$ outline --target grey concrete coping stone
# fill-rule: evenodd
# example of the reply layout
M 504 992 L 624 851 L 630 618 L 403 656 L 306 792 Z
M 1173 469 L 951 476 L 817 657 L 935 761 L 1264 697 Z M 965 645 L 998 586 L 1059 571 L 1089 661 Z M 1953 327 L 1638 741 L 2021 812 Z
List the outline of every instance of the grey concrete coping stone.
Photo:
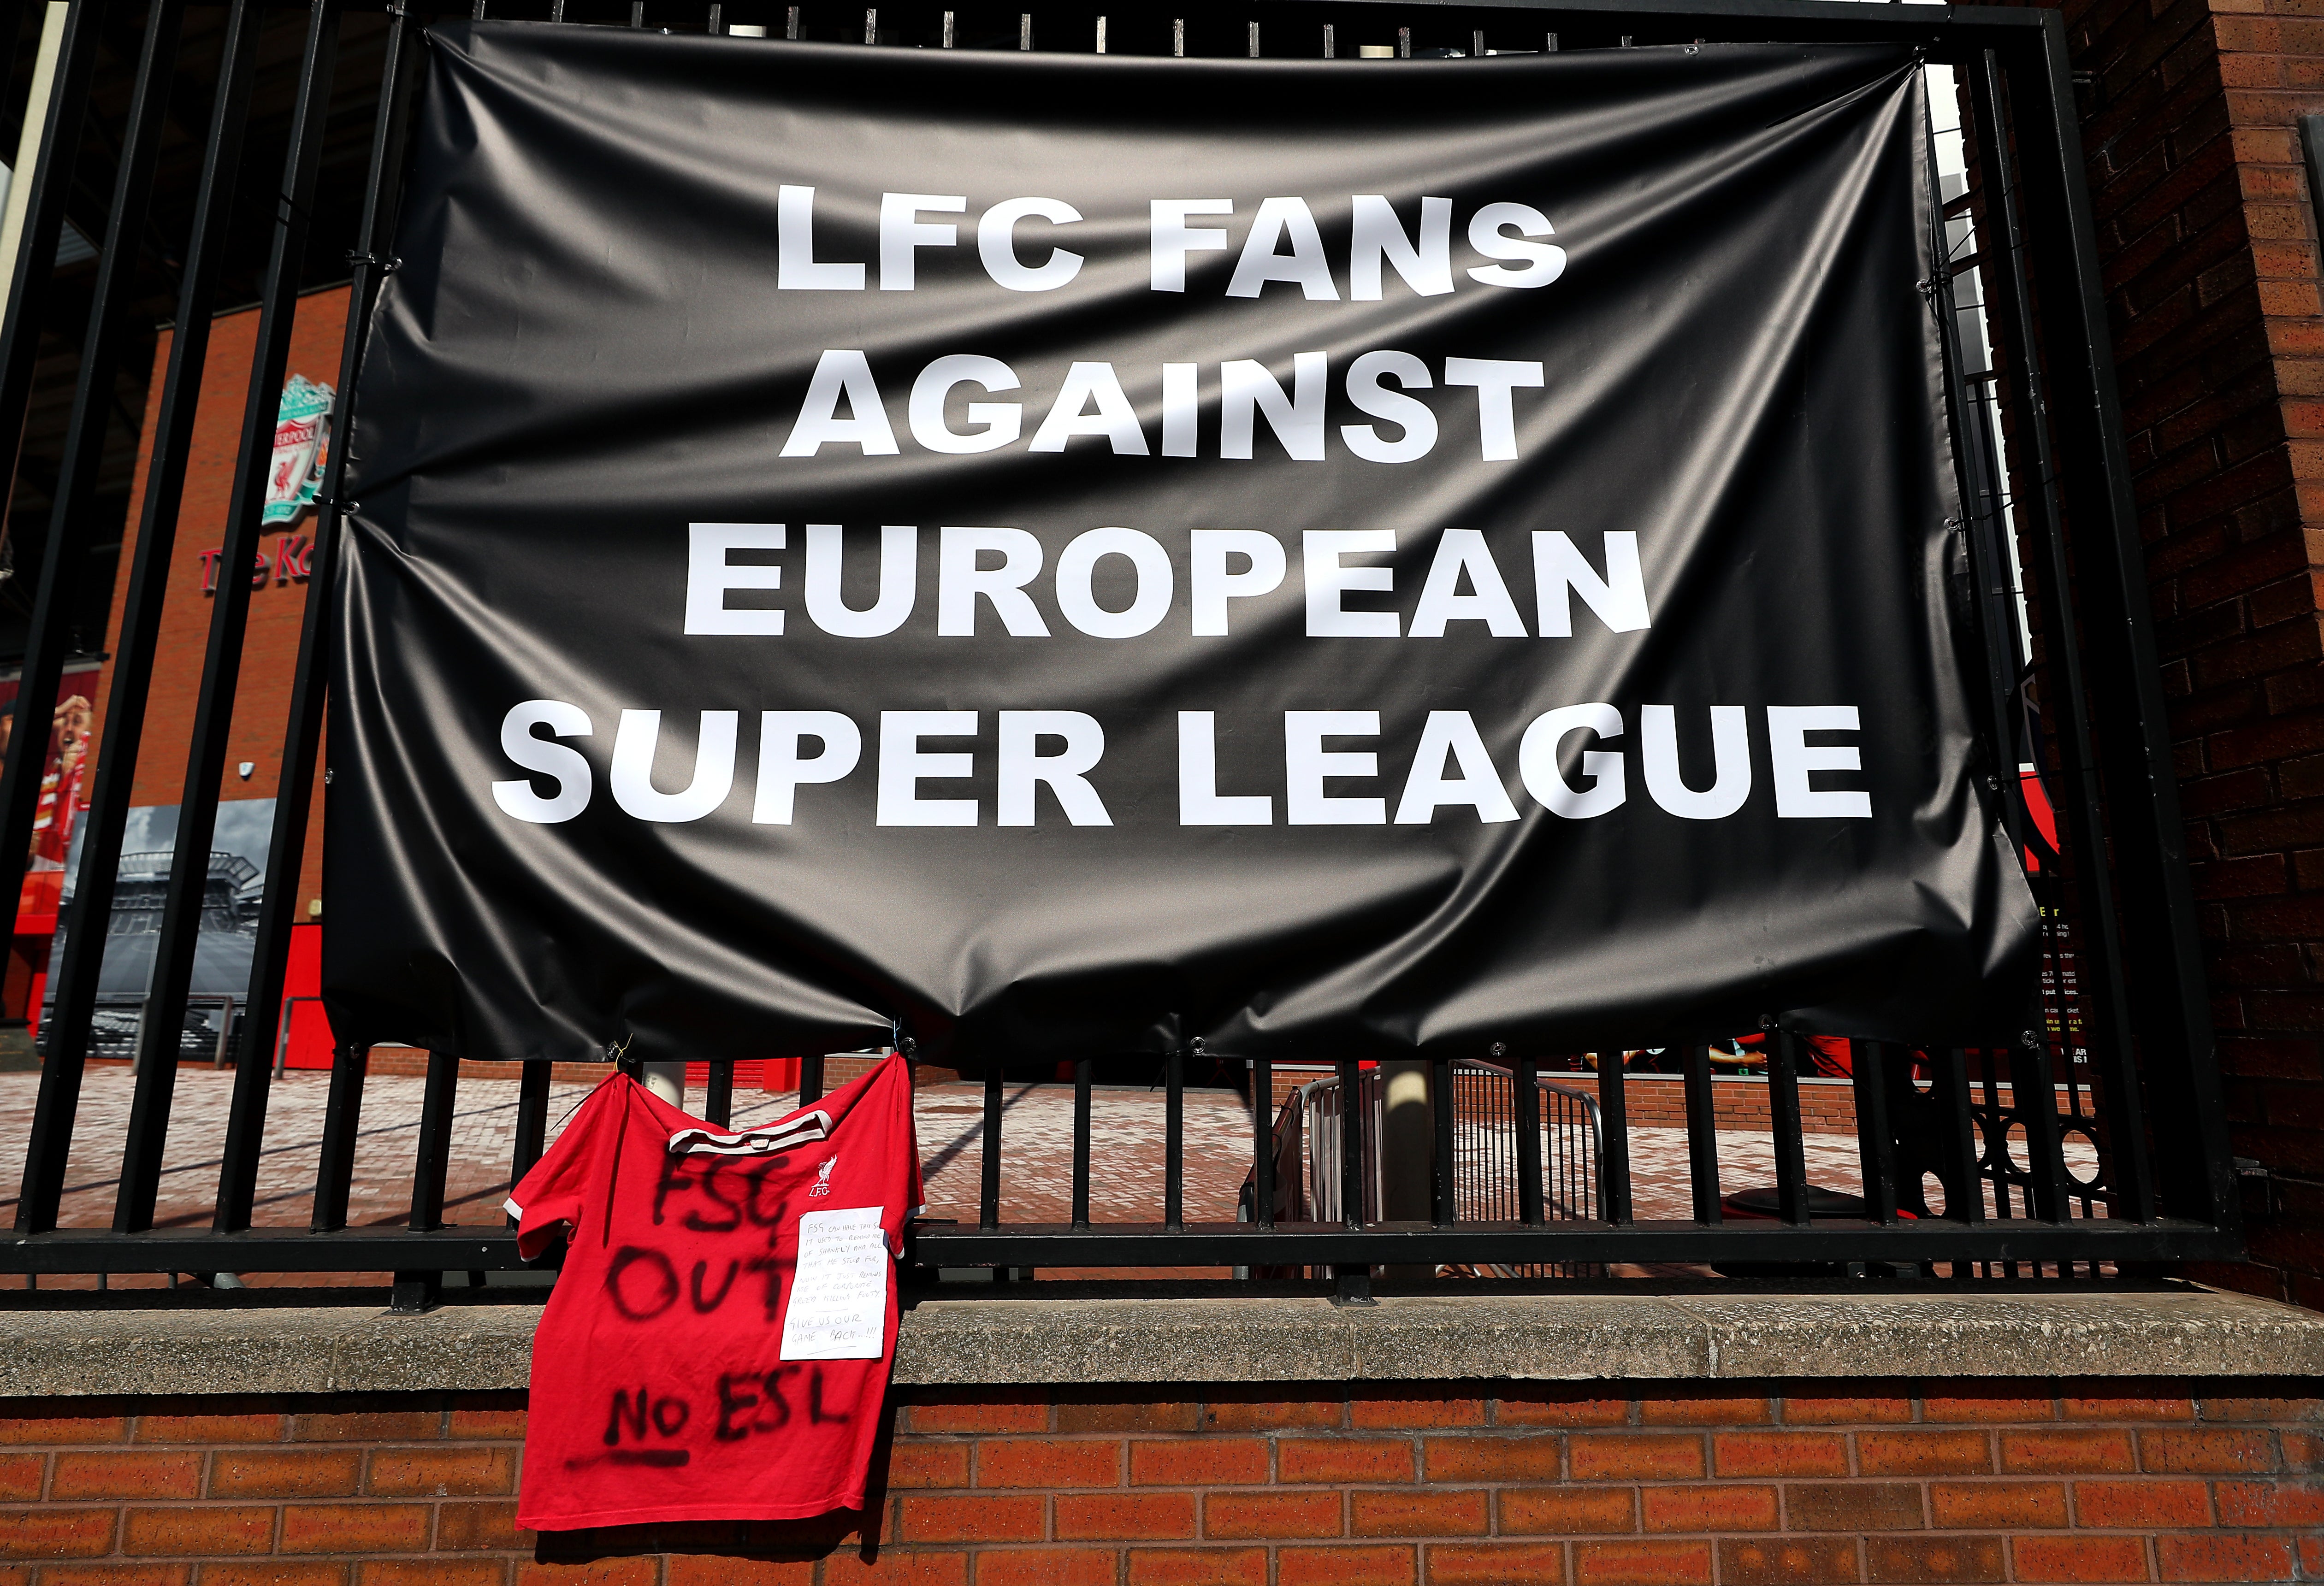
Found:
M 2324 1377 L 2324 1314 L 2235 1294 L 2189 1286 L 2141 1291 L 1571 1295 L 1383 1297 L 1372 1307 L 1335 1308 L 1323 1298 L 923 1299 L 904 1314 L 895 1379 L 908 1386 L 1219 1384 L 1363 1381 L 1725 1381 L 1853 1378 Z M 523 1388 L 538 1305 L 450 1305 L 417 1317 L 353 1308 L 0 1312 L 0 1397 L 439 1392 Z

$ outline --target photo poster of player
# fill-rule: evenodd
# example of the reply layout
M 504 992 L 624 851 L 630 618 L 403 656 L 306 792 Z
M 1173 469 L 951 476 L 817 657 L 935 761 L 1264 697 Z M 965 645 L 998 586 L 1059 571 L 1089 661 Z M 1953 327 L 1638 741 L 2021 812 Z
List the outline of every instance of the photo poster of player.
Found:
M 214 1052 L 227 997 L 233 998 L 237 1014 L 247 995 L 276 800 L 270 798 L 224 802 L 218 807 L 207 871 L 189 996 L 196 1000 L 187 1012 L 182 1045 L 189 1054 Z M 124 831 L 100 981 L 94 1044 L 109 1054 L 134 1040 L 137 1021 L 151 980 L 175 847 L 179 806 L 132 807 Z M 63 875 L 61 902 L 70 903 L 82 847 L 77 833 Z M 61 910 L 50 961 L 52 975 L 66 946 L 68 936 Z M 44 999 L 43 1028 L 54 1003 Z
M 68 672 L 52 715 L 27 870 L 18 906 L 19 931 L 31 925 L 35 934 L 45 934 L 57 913 L 82 798 L 84 774 L 92 747 L 94 669 Z M 0 681 L 0 754 L 5 754 L 15 730 L 14 705 L 20 682 L 14 677 Z

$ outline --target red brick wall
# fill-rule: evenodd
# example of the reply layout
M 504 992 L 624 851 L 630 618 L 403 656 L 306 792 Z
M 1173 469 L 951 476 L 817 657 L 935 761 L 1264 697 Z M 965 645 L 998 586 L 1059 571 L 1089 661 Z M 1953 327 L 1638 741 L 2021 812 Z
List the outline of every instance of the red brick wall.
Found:
M 908 1395 L 878 1460 L 887 1486 L 867 1523 L 643 1527 L 540 1538 L 513 1529 L 522 1396 L 348 1402 L 215 1401 L 0 1405 L 0 1581 L 17 1586 L 114 1583 L 514 1586 L 514 1582 L 953 1586 L 1261 1586 L 1646 1581 L 2293 1580 L 2324 1572 L 2324 1399 L 2255 1397 L 2281 1387 L 2006 1383 L 1895 1386 L 1896 1397 L 1745 1389 L 1707 1397 L 1592 1397 L 1591 1389 L 1519 1389 L 1496 1398 L 1436 1397 L 1438 1390 L 1210 1391 L 1188 1400 L 986 1391 Z
M 219 317 L 212 327 L 158 643 L 158 656 L 132 797 L 134 806 L 180 803 L 185 763 L 210 621 L 211 598 L 203 592 L 202 554 L 222 545 L 259 314 L 255 309 Z M 276 793 L 285 720 L 308 586 L 301 581 L 272 579 L 253 592 L 221 798 L 272 798 Z M 297 302 L 288 373 L 336 385 L 347 304 L 346 287 L 311 293 Z M 143 500 L 172 337 L 166 330 L 159 339 L 131 499 Z M 299 917 L 320 893 L 321 788 L 318 785 L 302 868 Z M 117 645 L 139 523 L 134 512 L 125 531 L 107 632 Z M 314 521 L 311 512 L 289 529 L 311 541 Z M 96 696 L 100 735 L 109 666 Z M 263 534 L 262 547 L 272 554 L 281 531 Z M 241 779 L 235 768 L 246 760 L 255 766 L 251 779 Z
M 1625 1111 L 1632 1127 L 1686 1128 L 1687 1120 L 1683 1081 L 1679 1076 L 1654 1077 L 1631 1075 L 1625 1078 Z M 1738 1078 L 1712 1080 L 1713 1115 L 1718 1128 L 1765 1132 L 1772 1129 L 1768 1087 L 1764 1081 Z M 1798 1087 L 1803 1133 L 1857 1134 L 1853 1085 L 1839 1081 L 1801 1081 Z M 1575 1077 L 1586 1082 L 1579 1086 L 1594 1094 L 1594 1075 Z
M 2087 73 L 2082 123 L 2188 829 L 2236 1152 L 2265 1162 L 2279 1177 L 2280 1215 L 2248 1231 L 2255 1266 L 2205 1276 L 2312 1305 L 2324 1305 L 2324 634 L 2318 608 L 2324 571 L 2324 305 L 2318 297 L 2319 232 L 2297 147 L 2297 116 L 2324 110 L 2324 9 L 2313 0 L 2070 0 L 2064 6 L 2074 67 Z

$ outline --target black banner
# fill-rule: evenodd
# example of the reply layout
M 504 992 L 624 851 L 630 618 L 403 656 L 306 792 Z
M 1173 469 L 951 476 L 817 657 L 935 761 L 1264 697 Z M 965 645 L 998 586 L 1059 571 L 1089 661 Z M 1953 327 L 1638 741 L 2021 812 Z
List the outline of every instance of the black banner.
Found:
M 943 52 L 486 23 L 437 30 L 399 251 L 356 398 L 330 755 L 325 991 L 338 1037 L 489 1056 L 765 1056 L 914 1035 L 926 1056 L 1056 1057 L 1171 1047 L 1316 1057 L 1594 1047 L 1731 1033 L 1779 1012 L 1822 1033 L 1960 1043 L 2024 1025 L 2034 917 L 1975 746 L 1950 587 L 1958 516 L 1930 283 L 1932 211 L 1921 73 L 1903 49 L 1712 46 L 1394 64 Z

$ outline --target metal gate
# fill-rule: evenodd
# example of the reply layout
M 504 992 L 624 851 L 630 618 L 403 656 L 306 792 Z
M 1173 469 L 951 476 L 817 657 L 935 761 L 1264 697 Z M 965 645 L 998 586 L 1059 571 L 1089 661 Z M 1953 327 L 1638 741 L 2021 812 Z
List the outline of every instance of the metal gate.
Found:
M 1256 1216 L 1245 1224 L 1185 1221 L 1183 1071 L 1197 1047 L 1167 1060 L 1165 1215 L 1157 1224 L 1092 1224 L 1087 1213 L 1091 1061 L 1076 1065 L 1074 1216 L 1064 1224 L 1001 1222 L 1001 1075 L 987 1081 L 978 1225 L 920 1227 L 916 1248 L 929 1267 L 1327 1266 L 1357 1275 L 1378 1264 L 1794 1261 L 2049 1276 L 2234 1255 L 2241 1239 L 2062 28 L 2046 10 L 1775 0 L 1427 5 L 1281 0 L 1226 10 L 720 5 L 685 0 L 490 0 L 492 17 L 554 25 L 726 32 L 742 48 L 965 48 L 1397 60 L 1770 40 L 1907 41 L 1960 88 L 1962 163 L 1935 215 L 1952 268 L 1926 287 L 1949 328 L 1947 373 L 1967 521 L 1960 530 L 1960 619 L 1975 632 L 1988 776 L 2054 791 L 2055 847 L 2024 801 L 2007 807 L 2050 924 L 2047 1013 L 1978 1051 L 1856 1044 L 1851 1072 L 1865 1206 L 1845 1220 L 1816 1217 L 1802 1140 L 1803 1038 L 1774 1010 L 1763 1051 L 1777 1215 L 1746 1226 L 1722 1218 L 1711 1031 L 1638 1030 L 1683 1076 L 1692 1216 L 1636 1218 L 1621 1064 L 1601 1065 L 1590 1215 L 1553 1217 L 1541 1197 L 1539 1080 L 1564 1054 L 1504 1055 L 1517 1158 L 1516 1204 L 1478 1216 L 1458 1204 L 1450 1105 L 1439 1106 L 1431 1219 L 1382 1226 L 1353 1195 L 1327 1221 L 1276 1219 L 1268 1061 L 1249 1063 Z M 253 1209 L 284 1007 L 285 964 L 325 712 L 327 602 L 309 600 L 281 735 L 280 783 L 208 1228 L 156 1228 L 156 1199 L 249 618 L 248 580 L 217 580 L 147 991 L 134 1024 L 135 1079 L 109 1228 L 60 1223 L 86 1066 L 124 1045 L 97 982 L 157 660 L 157 635 L 215 309 L 254 299 L 260 311 L 220 567 L 248 567 L 259 546 L 274 417 L 300 291 L 340 278 L 352 287 L 338 391 L 355 391 L 370 310 L 392 256 L 404 134 L 430 13 L 400 5 L 72 1 L 59 32 L 0 345 L 0 432 L 26 431 L 14 490 L 53 463 L 46 529 L 18 512 L 12 563 L 34 588 L 14 719 L 48 721 L 96 589 L 91 551 L 109 530 L 97 500 L 142 310 L 163 292 L 173 326 L 121 603 L 75 890 L 53 963 L 38 1097 L 4 1271 L 25 1274 L 393 1272 L 417 1295 L 444 1273 L 521 1266 L 507 1230 L 447 1224 L 444 1200 L 461 1065 L 430 1056 L 407 1212 L 394 1225 L 349 1226 L 349 1187 L 365 1093 L 366 1053 L 336 1054 L 309 1228 L 258 1227 Z M 42 795 L 43 740 L 17 730 L 0 774 L 0 881 L 19 881 Z M 548 1129 L 549 1065 L 529 1063 L 516 1091 L 511 1176 L 539 1157 Z M 310 576 L 327 587 L 339 550 L 340 450 L 320 484 Z M 96 249 L 84 285 L 56 264 L 75 235 Z M 712 1065 L 709 1114 L 725 1118 L 732 1065 Z M 44 8 L 19 5 L 15 32 L 21 66 Z M 1358 1125 L 1341 1158 L 1354 1172 L 1376 1145 Z M 1431 1065 L 1437 1097 L 1463 1083 L 1443 1058 Z

